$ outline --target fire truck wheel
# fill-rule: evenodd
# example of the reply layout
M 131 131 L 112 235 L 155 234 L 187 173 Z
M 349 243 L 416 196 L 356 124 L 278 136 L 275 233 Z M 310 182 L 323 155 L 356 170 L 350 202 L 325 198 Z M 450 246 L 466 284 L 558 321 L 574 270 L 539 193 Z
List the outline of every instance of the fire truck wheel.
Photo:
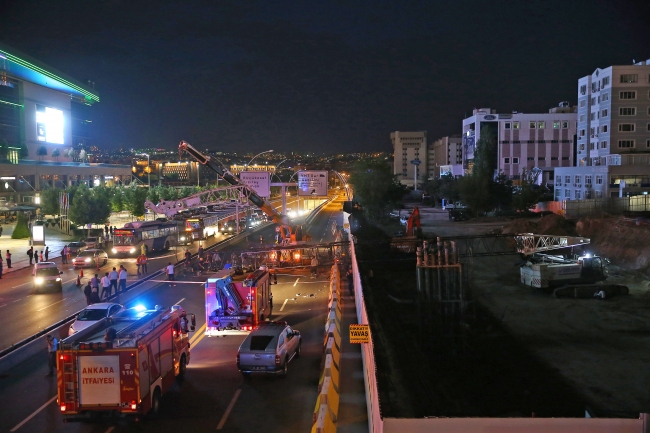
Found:
M 179 379 L 183 379 L 185 375 L 186 371 L 187 362 L 186 361 L 186 357 L 184 354 L 181 356 L 179 370 L 179 376 L 178 374 Z
M 288 358 L 289 357 L 285 358 L 285 361 L 282 368 L 281 375 L 282 377 L 286 377 L 288 373 Z
M 160 388 L 156 387 L 154 391 L 152 399 L 150 415 L 155 418 L 159 413 L 160 409 L 160 405 L 161 395 Z
M 295 355 L 296 358 L 300 358 L 301 352 L 301 342 L 300 342 L 296 350 Z

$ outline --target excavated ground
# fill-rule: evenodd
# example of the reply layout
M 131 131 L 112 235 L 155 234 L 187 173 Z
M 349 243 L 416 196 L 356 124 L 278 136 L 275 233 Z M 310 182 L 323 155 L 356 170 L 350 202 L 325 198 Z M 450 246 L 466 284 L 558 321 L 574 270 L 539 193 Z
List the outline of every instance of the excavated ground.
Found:
M 364 298 L 368 304 L 371 324 L 379 341 L 375 341 L 382 415 L 393 417 L 450 416 L 513 416 L 582 417 L 587 407 L 604 416 L 631 416 L 650 411 L 650 393 L 646 392 L 650 379 L 650 288 L 644 272 L 650 252 L 650 230 L 643 226 L 631 226 L 618 219 L 580 221 L 575 225 L 555 215 L 525 220 L 485 220 L 450 223 L 445 212 L 420 207 L 424 234 L 428 237 L 492 233 L 531 233 L 586 236 L 592 238 L 591 251 L 612 259 L 612 272 L 607 282 L 628 285 L 631 294 L 600 301 L 589 299 L 555 299 L 548 294 L 519 285 L 519 257 L 515 255 L 480 258 L 464 265 L 466 272 L 472 275 L 470 283 L 473 302 L 466 319 L 467 330 L 460 345 L 436 337 L 435 328 L 425 313 L 418 317 L 418 304 L 414 303 L 416 280 L 414 256 L 391 253 L 386 233 L 393 233 L 398 227 L 383 227 L 384 231 L 370 229 L 359 236 L 357 248 L 364 285 Z

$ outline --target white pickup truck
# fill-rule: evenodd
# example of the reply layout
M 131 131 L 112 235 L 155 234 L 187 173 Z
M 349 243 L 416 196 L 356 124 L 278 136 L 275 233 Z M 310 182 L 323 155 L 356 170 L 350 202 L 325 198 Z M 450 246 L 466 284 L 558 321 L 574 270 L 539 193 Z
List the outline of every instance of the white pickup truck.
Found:
M 455 201 L 457 202 L 447 202 L 443 207 L 444 210 L 459 209 L 466 209 L 467 207 L 465 204 L 460 201 Z

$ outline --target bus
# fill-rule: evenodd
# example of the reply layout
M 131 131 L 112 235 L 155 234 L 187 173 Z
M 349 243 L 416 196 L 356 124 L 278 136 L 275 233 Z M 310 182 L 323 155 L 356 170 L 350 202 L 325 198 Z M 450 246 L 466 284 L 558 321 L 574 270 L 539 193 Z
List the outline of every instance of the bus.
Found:
M 139 222 L 125 223 L 124 228 L 114 229 L 114 235 L 112 253 L 136 256 L 140 255 L 143 251 L 143 244 L 145 254 L 154 251 L 159 251 L 166 250 L 178 244 L 179 234 L 179 224 L 175 221 L 157 221 Z
M 205 214 L 192 217 L 186 219 L 185 224 L 185 229 L 186 233 L 192 232 L 192 239 L 197 240 L 205 239 L 210 236 L 213 236 L 219 233 L 218 226 L 219 216 L 216 214 Z

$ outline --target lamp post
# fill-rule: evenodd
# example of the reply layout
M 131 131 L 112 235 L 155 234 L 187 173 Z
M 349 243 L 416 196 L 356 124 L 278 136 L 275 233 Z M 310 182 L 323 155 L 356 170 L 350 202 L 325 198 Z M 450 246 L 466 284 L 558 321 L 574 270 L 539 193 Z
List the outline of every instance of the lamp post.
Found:
M 285 159 L 283 160 L 275 166 L 273 174 L 282 182 L 282 180 L 277 173 L 278 167 L 288 159 Z
M 252 158 L 251 159 L 246 165 L 247 168 L 250 164 L 251 164 L 254 159 L 263 154 L 267 153 L 271 153 L 274 151 L 272 150 L 266 150 L 268 151 L 264 151 L 256 155 Z

